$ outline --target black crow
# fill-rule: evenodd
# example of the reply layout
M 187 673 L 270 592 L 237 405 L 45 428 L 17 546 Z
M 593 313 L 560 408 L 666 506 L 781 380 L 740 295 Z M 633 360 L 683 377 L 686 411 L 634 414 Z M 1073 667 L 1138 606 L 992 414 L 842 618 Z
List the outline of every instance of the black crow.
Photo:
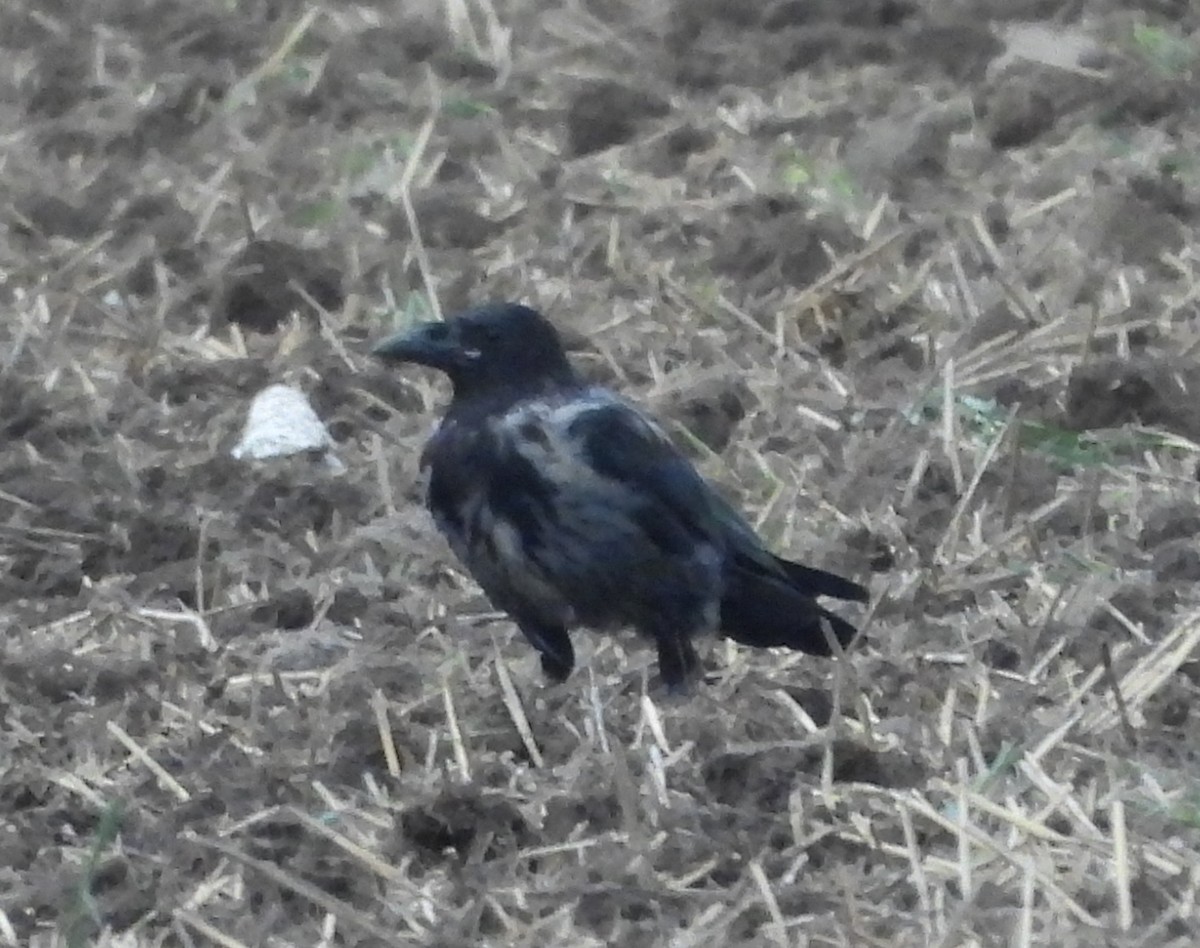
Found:
M 575 666 L 569 629 L 631 627 L 655 640 L 661 677 L 671 691 L 683 689 L 700 665 L 691 641 L 702 633 L 719 631 L 739 643 L 760 647 L 781 646 L 825 656 L 832 652 L 822 624 L 844 646 L 857 634 L 854 626 L 817 604 L 816 595 L 865 602 L 868 592 L 856 582 L 771 555 L 746 520 L 707 483 L 655 422 L 610 391 L 587 383 L 572 369 L 555 328 L 541 314 L 521 304 L 483 304 L 448 321 L 421 324 L 376 344 L 373 354 L 386 360 L 428 366 L 448 374 L 454 393 L 445 417 L 424 450 L 421 463 L 429 475 L 427 502 L 438 527 L 495 607 L 508 613 L 539 652 L 546 677 L 562 682 Z

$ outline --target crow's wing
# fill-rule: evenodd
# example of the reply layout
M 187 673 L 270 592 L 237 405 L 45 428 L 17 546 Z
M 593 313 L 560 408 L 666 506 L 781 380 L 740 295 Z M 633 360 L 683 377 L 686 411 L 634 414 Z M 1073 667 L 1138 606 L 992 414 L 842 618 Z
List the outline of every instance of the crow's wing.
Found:
M 584 457 L 594 470 L 648 499 L 690 528 L 690 532 L 717 543 L 726 553 L 730 572 L 781 583 L 810 596 L 826 596 L 864 602 L 868 597 L 867 590 L 859 584 L 829 572 L 786 560 L 770 553 L 745 518 L 706 481 L 658 427 L 635 408 L 607 392 L 594 399 L 594 407 L 577 415 L 571 424 L 571 433 L 582 441 Z
M 660 428 L 632 406 L 611 395 L 591 396 L 588 408 L 579 411 L 568 423 L 568 436 L 579 443 L 582 457 L 595 472 L 623 487 L 653 511 L 669 517 L 695 536 L 713 543 L 738 558 L 745 558 L 764 571 L 783 576 L 779 563 L 764 547 L 751 526 L 700 474 Z

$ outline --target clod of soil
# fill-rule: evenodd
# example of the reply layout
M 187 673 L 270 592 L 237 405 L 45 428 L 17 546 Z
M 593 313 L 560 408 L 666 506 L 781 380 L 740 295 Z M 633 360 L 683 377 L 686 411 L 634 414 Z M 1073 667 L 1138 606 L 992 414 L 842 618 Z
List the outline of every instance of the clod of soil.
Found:
M 716 379 L 673 396 L 664 410 L 664 415 L 675 420 L 712 451 L 721 452 L 729 445 L 739 423 L 745 418 L 751 395 L 747 387 L 735 379 Z
M 1056 116 L 1053 98 L 1031 81 L 1013 81 L 998 84 L 980 105 L 986 136 L 995 149 L 1010 149 L 1027 145 L 1054 128 Z
M 46 194 L 20 200 L 14 208 L 18 232 L 45 238 L 61 237 L 76 240 L 83 240 L 95 234 L 103 224 L 104 210 L 82 203 L 76 204 L 56 195 Z
M 1132 181 L 1127 189 L 1102 189 L 1098 200 L 1093 241 L 1100 251 L 1126 264 L 1148 266 L 1157 264 L 1165 252 L 1178 252 L 1184 242 L 1190 210 L 1170 189 L 1142 186 Z
M 310 531 L 319 536 L 329 530 L 337 517 L 344 517 L 356 510 L 361 510 L 365 496 L 360 487 L 339 480 L 307 479 L 308 469 L 291 467 L 285 459 L 283 467 L 255 484 L 249 496 L 244 500 L 238 513 L 240 521 L 248 529 L 260 529 L 301 540 Z
M 861 123 L 862 127 L 848 145 L 846 151 L 846 163 L 857 181 L 876 184 L 891 190 L 906 190 L 915 179 L 938 178 L 945 173 L 948 158 L 950 134 L 959 122 L 953 114 L 935 111 L 911 116 L 894 117 Z
M 508 800 L 464 791 L 448 790 L 427 804 L 410 807 L 401 814 L 401 826 L 406 839 L 421 852 L 429 863 L 440 862 L 451 850 L 459 860 L 490 860 L 501 856 L 526 843 L 531 833 L 524 819 Z
M 763 195 L 730 208 L 713 248 L 712 266 L 720 273 L 761 287 L 780 282 L 796 287 L 807 287 L 831 268 L 832 259 L 826 247 L 835 254 L 845 253 L 857 242 L 843 223 L 831 217 L 810 212 L 800 201 L 788 196 Z
M 665 100 L 644 88 L 637 88 L 614 81 L 606 81 L 588 83 L 578 91 L 569 104 L 566 118 L 568 151 L 573 156 L 584 156 L 630 140 L 636 133 L 642 120 L 662 117 L 670 113 L 670 106 Z
M 337 310 L 344 300 L 340 273 L 323 259 L 319 253 L 275 240 L 253 239 L 232 261 L 223 276 L 221 294 L 215 311 L 220 323 L 231 322 L 258 333 L 272 333 L 294 312 L 309 313 L 311 309 L 310 299 L 326 310 Z
M 1200 551 L 1196 547 L 1195 538 L 1200 531 L 1190 533 L 1187 539 L 1172 540 L 1155 547 L 1151 567 L 1157 582 L 1166 586 L 1200 583 Z
M 79 103 L 98 92 L 91 84 L 84 45 L 68 38 L 58 42 L 47 42 L 40 47 L 37 68 L 27 77 L 28 93 L 25 112 L 32 117 L 61 118 Z
M 1153 550 L 1162 545 L 1179 540 L 1193 540 L 1200 535 L 1200 506 L 1188 501 L 1181 501 L 1161 506 L 1151 511 L 1144 519 L 1141 531 L 1138 537 L 1138 544 L 1144 550 Z
M 44 392 L 32 385 L 25 384 L 14 375 L 0 376 L 0 433 L 8 442 L 24 438 L 43 423 L 51 420 L 54 414 L 52 404 Z
M 303 629 L 312 622 L 315 614 L 314 602 L 310 593 L 302 589 L 293 589 L 279 592 L 268 601 L 255 607 L 251 614 L 252 620 L 264 626 L 287 630 Z
M 1100 358 L 1079 364 L 1072 372 L 1068 383 L 1064 426 L 1076 431 L 1113 428 L 1128 424 L 1159 426 L 1187 437 L 1200 437 L 1200 410 L 1191 394 L 1197 391 L 1200 377 L 1194 367 L 1177 365 L 1166 359 L 1136 358 L 1128 361 L 1117 358 Z
M 960 82 L 976 81 L 983 77 L 990 62 L 1004 52 L 1004 43 L 987 24 L 976 20 L 948 18 L 921 23 L 914 28 L 908 38 L 914 49 L 921 49 L 921 65 L 931 64 L 937 67 L 949 77 Z
M 713 133 L 690 124 L 685 124 L 673 130 L 658 141 L 654 152 L 647 161 L 652 173 L 665 177 L 682 173 L 686 167 L 688 159 L 691 155 L 703 152 L 712 147 L 716 141 L 716 137 Z
M 427 194 L 414 202 L 414 211 L 423 242 L 430 248 L 450 249 L 457 248 L 472 250 L 483 246 L 503 231 L 504 223 L 491 220 L 480 213 L 467 195 L 449 189 Z M 394 239 L 406 240 L 411 237 L 411 225 L 403 209 L 398 208 L 388 216 L 385 226 Z
M 717 802 L 737 807 L 752 807 L 768 812 L 786 812 L 790 796 L 798 780 L 819 778 L 823 764 L 823 748 L 815 747 L 801 750 L 774 749 L 758 753 L 728 753 L 719 755 L 704 765 L 704 783 Z M 924 769 L 916 760 L 907 760 L 895 754 L 880 754 L 849 741 L 836 741 L 833 748 L 835 782 L 857 782 L 895 789 L 919 783 Z

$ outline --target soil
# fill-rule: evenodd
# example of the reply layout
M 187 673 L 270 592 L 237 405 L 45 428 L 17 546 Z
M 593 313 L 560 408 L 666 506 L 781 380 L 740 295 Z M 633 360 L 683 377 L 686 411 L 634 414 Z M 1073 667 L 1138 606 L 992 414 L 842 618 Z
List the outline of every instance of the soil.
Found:
M 1194 944 L 1200 786 L 1199 635 L 1200 425 L 1194 231 L 1200 199 L 1200 13 L 1188 2 L 1103 0 L 625 0 L 307 4 L 286 0 L 9 0 L 0 12 L 0 105 L 5 133 L 0 253 L 0 943 L 327 945 Z M 422 509 L 418 454 L 447 394 L 441 381 L 374 365 L 368 345 L 405 320 L 504 297 L 539 305 L 560 325 L 582 370 L 652 408 L 781 554 L 856 576 L 873 587 L 867 642 L 838 662 L 712 645 L 707 684 L 680 700 L 656 688 L 651 650 L 629 637 L 578 636 L 579 668 L 564 685 L 545 685 L 529 647 L 461 572 Z M 246 465 L 229 457 L 254 393 L 280 380 L 303 388 L 335 438 L 341 475 L 305 456 Z

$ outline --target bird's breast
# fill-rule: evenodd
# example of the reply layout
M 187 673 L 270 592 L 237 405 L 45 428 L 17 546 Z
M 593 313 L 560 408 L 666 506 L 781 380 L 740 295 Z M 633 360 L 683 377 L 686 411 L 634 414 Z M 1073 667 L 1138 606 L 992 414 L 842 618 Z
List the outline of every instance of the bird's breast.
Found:
M 425 450 L 429 473 L 425 500 L 436 524 L 453 551 L 485 589 L 519 595 L 522 600 L 550 604 L 557 596 L 540 563 L 540 551 L 545 547 L 556 489 L 545 479 L 547 474 L 490 427 L 445 425 L 438 431 Z

